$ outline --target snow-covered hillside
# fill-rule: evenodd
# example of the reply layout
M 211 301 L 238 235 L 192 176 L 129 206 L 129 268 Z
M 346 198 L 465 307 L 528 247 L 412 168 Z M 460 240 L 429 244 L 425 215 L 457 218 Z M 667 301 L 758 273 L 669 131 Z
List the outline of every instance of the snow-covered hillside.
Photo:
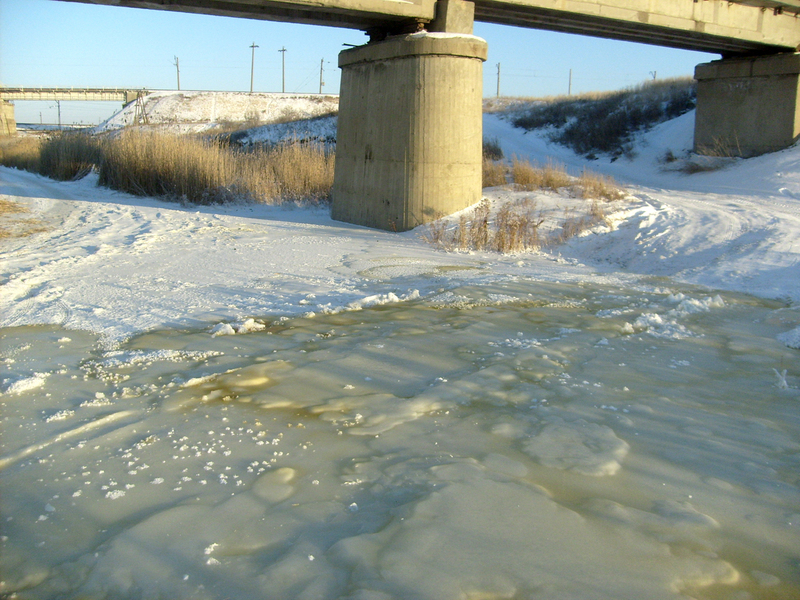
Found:
M 338 96 L 307 94 L 247 93 L 229 92 L 176 91 L 151 92 L 143 97 L 141 105 L 134 101 L 96 128 L 96 132 L 111 131 L 136 123 L 144 112 L 149 124 L 183 133 L 204 131 L 231 124 L 241 124 L 247 122 L 251 124 L 291 121 L 335 113 L 338 109 Z

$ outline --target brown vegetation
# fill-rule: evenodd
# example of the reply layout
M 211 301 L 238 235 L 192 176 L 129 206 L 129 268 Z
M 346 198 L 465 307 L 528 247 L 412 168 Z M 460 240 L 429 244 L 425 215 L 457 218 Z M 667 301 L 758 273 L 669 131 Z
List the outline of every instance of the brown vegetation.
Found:
M 333 180 L 333 154 L 320 145 L 291 143 L 250 152 L 234 149 L 218 142 L 194 137 L 130 130 L 116 137 L 98 138 L 82 134 L 59 134 L 41 141 L 19 138 L 2 146 L 1 164 L 33 171 L 59 180 L 69 180 L 81 177 L 94 167 L 98 167 L 101 184 L 133 194 L 159 196 L 175 200 L 204 204 L 243 200 L 270 203 L 289 201 L 323 201 L 328 198 Z
M 38 219 L 23 218 L 19 216 L 28 212 L 28 209 L 18 203 L 0 197 L 0 240 L 19 237 L 24 237 L 47 229 Z
M 455 223 L 448 219 L 440 219 L 428 225 L 426 240 L 433 245 L 448 250 L 486 250 L 504 253 L 516 253 L 561 244 L 598 224 L 610 225 L 603 204 L 623 199 L 626 194 L 616 183 L 613 178 L 586 171 L 578 178 L 570 177 L 563 165 L 549 162 L 543 167 L 535 166 L 528 161 L 514 157 L 510 168 L 503 162 L 484 159 L 483 177 L 485 187 L 506 185 L 510 175 L 511 184 L 516 190 L 559 192 L 565 200 L 579 198 L 587 200 L 586 208 L 579 210 L 572 208 L 564 209 L 563 216 L 558 219 L 548 216 L 539 208 L 535 199 L 527 198 L 509 201 L 493 209 L 491 203 L 485 199 L 470 211 L 463 212 Z M 546 233 L 542 231 L 542 226 L 548 220 L 550 225 Z

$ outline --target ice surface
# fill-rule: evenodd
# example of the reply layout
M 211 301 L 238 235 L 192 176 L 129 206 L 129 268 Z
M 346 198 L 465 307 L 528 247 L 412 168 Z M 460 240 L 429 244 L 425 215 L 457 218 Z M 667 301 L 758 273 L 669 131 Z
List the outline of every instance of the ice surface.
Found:
M 3 591 L 31 598 L 67 597 L 274 598 L 420 598 L 507 597 L 673 599 L 745 592 L 753 598 L 794 598 L 800 586 L 796 570 L 800 491 L 794 477 L 800 443 L 795 397 L 776 386 L 770 367 L 795 352 L 776 340 L 771 319 L 788 311 L 734 296 L 721 296 L 713 309 L 672 315 L 692 335 L 676 340 L 620 331 L 620 323 L 646 312 L 664 315 L 681 303 L 705 305 L 704 296 L 691 289 L 642 290 L 520 281 L 453 288 L 452 304 L 420 299 L 332 314 L 282 319 L 243 336 L 211 336 L 209 330 L 163 331 L 135 337 L 111 351 L 78 338 L 65 346 L 60 328 L 17 328 L 2 338 L 1 352 L 15 378 L 30 372 L 49 373 L 41 387 L 2 397 L 3 448 L 0 463 L 4 522 Z

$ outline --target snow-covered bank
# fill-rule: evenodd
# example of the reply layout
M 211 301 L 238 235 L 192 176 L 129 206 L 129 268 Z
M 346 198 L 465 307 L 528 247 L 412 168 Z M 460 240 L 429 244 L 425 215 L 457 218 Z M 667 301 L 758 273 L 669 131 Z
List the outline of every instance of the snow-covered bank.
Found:
M 527 134 L 492 115 L 486 116 L 486 135 L 498 138 L 507 156 L 526 156 L 544 163 L 551 156 L 576 172 L 585 167 L 614 175 L 631 190 L 631 201 L 615 204 L 614 230 L 600 229 L 544 252 L 509 257 L 486 253 L 446 253 L 428 246 L 419 230 L 400 235 L 370 230 L 331 220 L 326 209 L 249 206 L 185 207 L 152 199 L 134 197 L 97 187 L 92 176 L 78 182 L 59 183 L 19 171 L 0 168 L 0 194 L 25 205 L 50 226 L 47 232 L 1 244 L 0 326 L 47 323 L 100 332 L 111 342 L 141 331 L 168 326 L 192 326 L 257 317 L 328 311 L 376 294 L 426 292 L 468 280 L 490 281 L 518 277 L 571 281 L 592 280 L 626 284 L 651 276 L 795 303 L 800 300 L 800 149 L 794 148 L 768 156 L 738 162 L 716 172 L 687 175 L 665 171 L 658 159 L 668 148 L 678 156 L 691 141 L 691 114 L 660 126 L 640 140 L 638 157 L 632 161 L 586 161 L 534 134 Z M 549 193 L 531 194 L 541 208 L 560 211 L 558 198 Z M 486 190 L 490 199 L 507 197 L 510 191 Z M 657 188 L 636 182 L 655 181 Z

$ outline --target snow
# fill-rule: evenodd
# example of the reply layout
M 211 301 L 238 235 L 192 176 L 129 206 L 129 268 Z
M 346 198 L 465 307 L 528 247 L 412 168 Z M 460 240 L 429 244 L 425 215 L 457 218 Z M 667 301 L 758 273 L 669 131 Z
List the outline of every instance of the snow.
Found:
M 196 208 L 97 188 L 95 176 L 64 184 L 0 167 L 0 194 L 24 205 L 48 230 L 0 244 L 0 298 L 2 551 L 0 593 L 34 598 L 81 597 L 437 599 L 535 597 L 562 599 L 796 598 L 800 589 L 800 491 L 797 486 L 800 319 L 800 148 L 726 164 L 718 171 L 690 175 L 664 170 L 663 155 L 683 156 L 691 141 L 691 113 L 642 135 L 634 159 L 586 161 L 493 115 L 485 116 L 486 135 L 497 137 L 507 156 L 553 157 L 577 174 L 585 167 L 614 176 L 630 190 L 629 199 L 609 205 L 613 223 L 560 246 L 509 256 L 485 252 L 443 252 L 426 243 L 423 229 L 397 235 L 333 221 L 322 207 L 237 205 Z M 574 200 L 538 191 L 529 194 L 548 215 Z M 521 193 L 499 188 L 485 191 L 494 203 Z
M 137 106 L 137 102 L 132 102 L 105 122 L 94 128 L 94 132 L 105 132 L 117 130 L 135 123 L 143 107 L 144 112 L 150 125 L 183 133 L 207 131 L 233 123 L 253 122 L 268 123 L 306 119 L 329 114 L 338 110 L 338 96 L 310 94 L 251 93 L 186 91 L 159 91 L 148 93 L 142 97 L 142 106 Z

